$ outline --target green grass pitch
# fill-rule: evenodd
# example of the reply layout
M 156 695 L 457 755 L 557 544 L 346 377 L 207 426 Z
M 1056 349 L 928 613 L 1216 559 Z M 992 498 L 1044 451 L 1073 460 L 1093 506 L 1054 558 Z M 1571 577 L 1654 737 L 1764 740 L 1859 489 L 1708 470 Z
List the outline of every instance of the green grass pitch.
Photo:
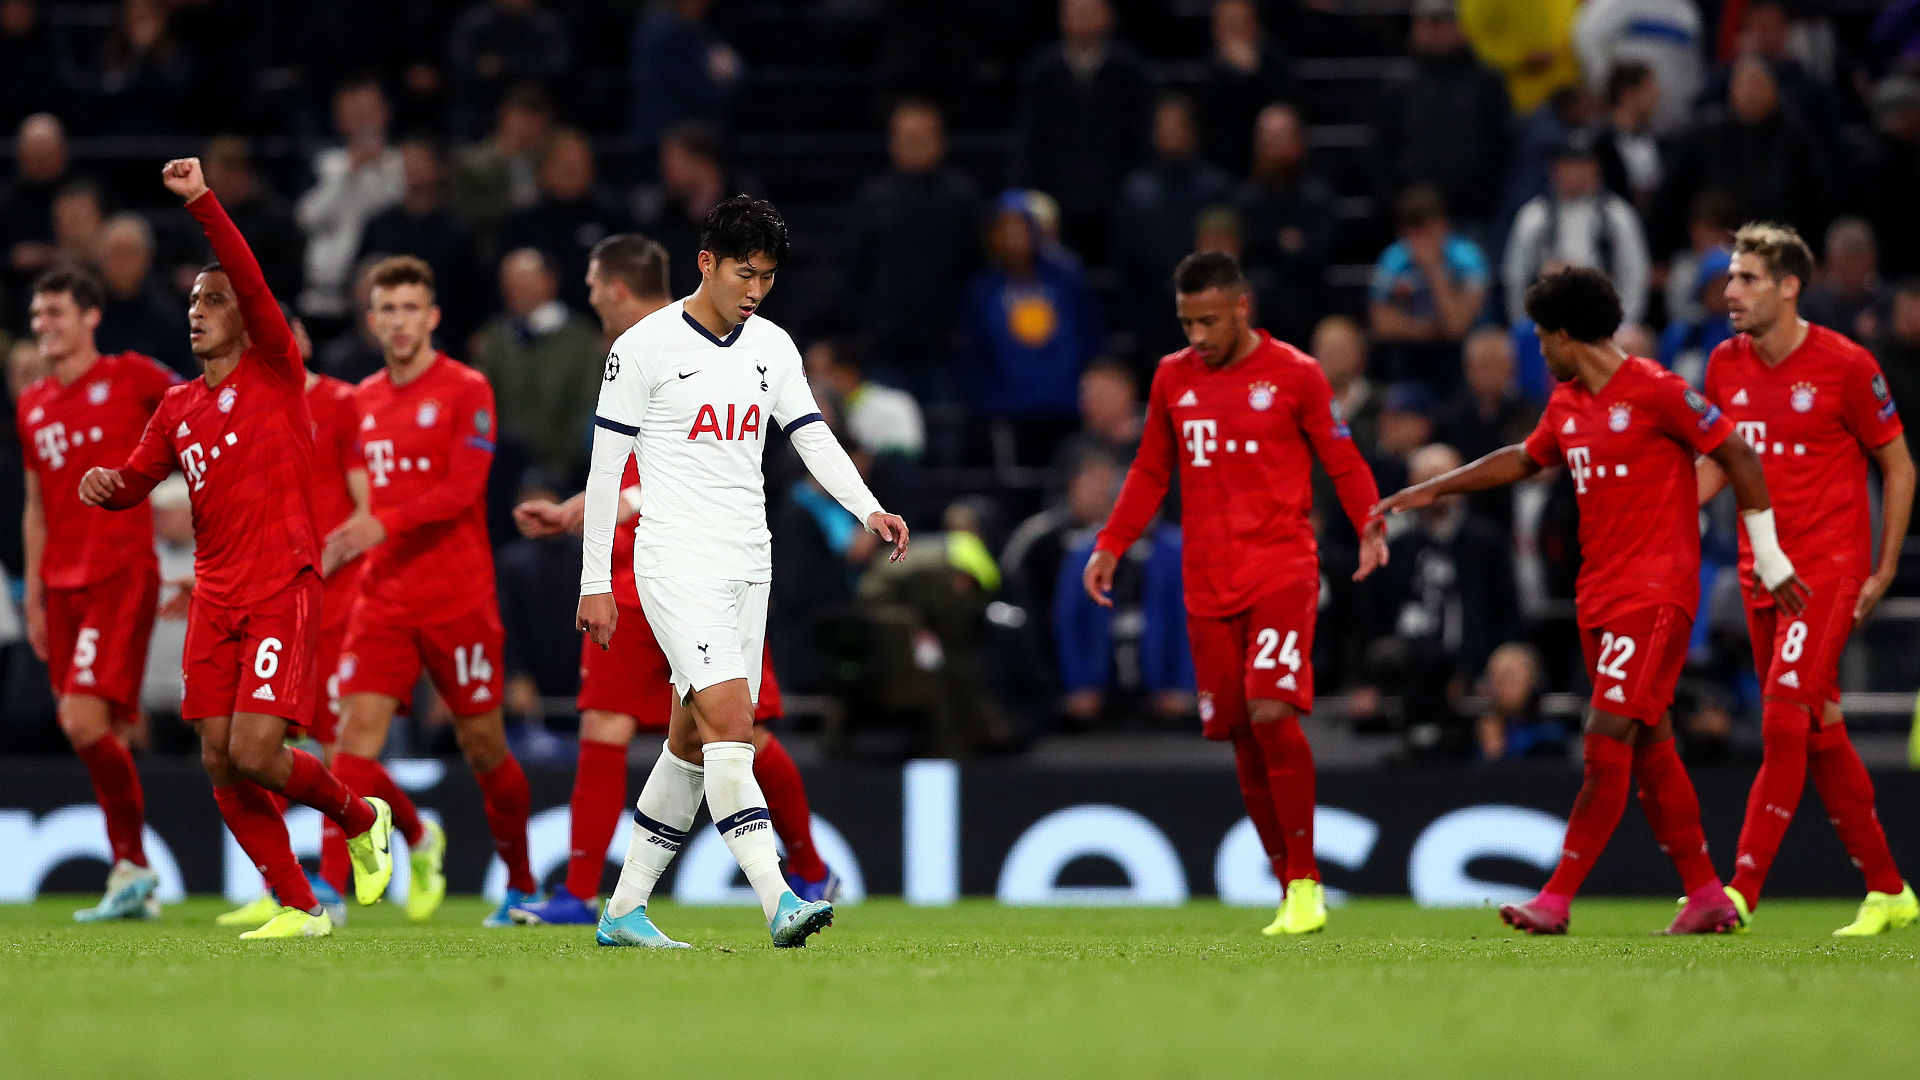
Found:
M 1547 1077 L 1811 1077 L 1908 1075 L 1920 1056 L 1920 927 L 1872 940 L 1834 941 L 1828 932 L 1852 917 L 1850 902 L 1768 903 L 1750 937 L 1656 939 L 1673 906 L 1650 902 L 1581 901 L 1569 939 L 1518 939 L 1485 910 L 1427 911 L 1396 901 L 1360 901 L 1335 911 L 1329 932 L 1302 940 L 1268 940 L 1257 932 L 1269 913 L 1199 902 L 1180 909 L 1013 910 L 982 903 L 927 910 L 883 900 L 843 909 L 838 924 L 805 950 L 772 950 L 753 910 L 656 907 L 658 922 L 696 949 L 672 954 L 596 948 L 581 928 L 482 930 L 479 900 L 453 899 L 431 924 L 410 926 L 395 908 L 355 909 L 349 926 L 328 940 L 244 944 L 210 922 L 223 905 L 202 899 L 169 908 L 161 922 L 79 927 L 68 914 L 90 897 L 0 908 L 0 1074 L 10 1078 L 371 1078 L 720 1077 Z

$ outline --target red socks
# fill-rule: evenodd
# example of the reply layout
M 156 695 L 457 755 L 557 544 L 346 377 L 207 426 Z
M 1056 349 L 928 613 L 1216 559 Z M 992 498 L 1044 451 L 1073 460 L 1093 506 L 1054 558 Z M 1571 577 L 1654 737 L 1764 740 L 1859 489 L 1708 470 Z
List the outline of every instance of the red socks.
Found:
M 609 848 L 626 800 L 627 772 L 627 747 L 582 739 L 579 744 L 578 764 L 570 802 L 570 849 L 565 882 L 566 891 L 587 902 L 599 895 Z
M 508 872 L 507 887 L 528 894 L 536 893 L 538 886 L 530 871 L 528 837 L 531 797 L 527 779 L 516 759 L 509 753 L 491 771 L 474 773 L 483 793 L 487 821 L 497 853 L 505 864 Z
M 250 781 L 242 781 L 236 785 L 217 787 L 213 791 L 222 817 L 232 834 L 262 875 L 274 895 L 282 905 L 309 911 L 317 911 L 318 903 L 301 867 L 293 853 L 284 822 L 268 792 Z
M 1802 796 L 1808 768 L 1811 719 L 1806 707 L 1769 698 L 1763 702 L 1763 761 L 1750 792 L 1738 846 L 1732 886 L 1753 909 L 1758 907 L 1763 883 Z
M 88 770 L 97 801 L 105 817 L 106 829 L 114 862 L 124 860 L 143 867 L 148 866 L 143 846 L 144 796 L 138 773 L 127 745 L 116 735 L 109 733 L 86 747 L 75 749 Z
M 1704 891 L 1717 891 L 1720 883 L 1707 852 L 1696 791 L 1677 752 L 1674 740 L 1670 738 L 1633 748 L 1633 772 L 1639 784 L 1640 801 L 1662 851 L 1671 859 L 1681 875 L 1684 891 L 1690 896 Z
M 1319 882 L 1320 877 L 1313 849 L 1313 830 L 1315 806 L 1315 776 L 1311 750 L 1296 717 L 1287 717 L 1276 721 L 1251 723 L 1250 727 L 1265 759 L 1275 819 L 1281 831 L 1288 881 L 1308 878 Z
M 395 828 L 412 847 L 424 840 L 424 829 L 413 801 L 394 781 L 378 760 L 345 753 L 335 754 L 333 769 L 337 776 L 356 794 L 381 798 L 390 804 Z
M 769 735 L 764 746 L 755 755 L 752 772 L 764 795 L 775 831 L 786 850 L 786 870 L 809 882 L 818 882 L 826 876 L 828 869 L 814 847 L 811 831 L 810 810 L 802 778 L 794 762 L 777 738 Z
M 281 792 L 287 799 L 312 807 L 339 825 L 348 836 L 359 836 L 372 827 L 376 820 L 376 812 L 366 800 L 356 795 L 314 756 L 300 749 L 291 749 L 292 767 Z
M 1260 746 L 1249 731 L 1239 729 L 1234 731 L 1232 738 L 1237 776 L 1244 804 L 1272 868 L 1275 879 L 1283 885 L 1288 879 L 1284 839 L 1275 811 L 1265 758 Z
M 1869 774 L 1848 739 L 1843 725 L 1835 724 L 1815 732 L 1811 738 L 1811 769 L 1816 788 L 1845 847 L 1855 864 L 1863 871 L 1867 890 L 1897 895 L 1904 887 L 1876 814 L 1874 789 Z
M 1623 814 L 1630 789 L 1634 753 L 1626 742 L 1590 732 L 1583 740 L 1583 784 L 1571 810 L 1559 864 L 1542 892 L 1569 899 L 1575 895 L 1611 836 Z
M 348 891 L 351 874 L 351 866 L 346 834 L 338 824 L 331 819 L 323 817 L 321 828 L 321 852 L 319 860 L 319 876 L 343 897 L 350 895 Z

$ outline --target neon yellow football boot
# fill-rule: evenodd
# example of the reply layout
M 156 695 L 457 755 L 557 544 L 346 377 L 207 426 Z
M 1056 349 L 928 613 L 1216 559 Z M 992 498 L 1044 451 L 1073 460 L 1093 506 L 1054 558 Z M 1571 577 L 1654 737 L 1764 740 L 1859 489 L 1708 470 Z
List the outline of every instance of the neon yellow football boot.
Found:
M 1306 877 L 1287 883 L 1280 915 L 1281 934 L 1298 935 L 1322 931 L 1328 922 L 1324 890 L 1320 882 Z
M 239 907 L 217 916 L 215 920 L 216 925 L 223 927 L 248 926 L 257 926 L 273 917 L 281 910 L 281 906 L 271 893 L 265 893 Z
M 1737 921 L 1733 929 L 1735 934 L 1748 934 L 1751 928 L 1752 914 L 1749 904 L 1742 894 L 1731 886 L 1723 886 L 1724 894 L 1733 905 L 1737 914 Z
M 375 824 L 361 835 L 349 838 L 347 842 L 352 866 L 356 899 L 363 905 L 370 905 L 381 900 L 393 875 L 393 860 L 391 851 L 392 817 L 390 805 L 382 799 L 370 797 L 366 800 L 376 812 Z
M 317 916 L 290 906 L 279 909 L 264 925 L 240 935 L 241 940 L 264 940 L 330 936 L 332 932 L 332 922 L 323 910 Z
M 1870 891 L 1861 905 L 1853 923 L 1832 932 L 1835 937 L 1871 936 L 1908 926 L 1920 915 L 1920 900 L 1909 883 L 1903 883 L 1903 889 L 1898 895 Z
M 443 866 L 446 849 L 446 839 L 443 827 L 431 820 L 423 820 L 423 841 L 410 851 L 410 884 L 404 910 L 408 919 L 415 922 L 421 922 L 431 918 L 445 898 L 447 887 Z
M 1286 897 L 1283 892 L 1282 899 L 1276 910 L 1275 915 L 1271 923 L 1264 927 L 1261 932 L 1265 936 L 1278 936 L 1285 933 Z

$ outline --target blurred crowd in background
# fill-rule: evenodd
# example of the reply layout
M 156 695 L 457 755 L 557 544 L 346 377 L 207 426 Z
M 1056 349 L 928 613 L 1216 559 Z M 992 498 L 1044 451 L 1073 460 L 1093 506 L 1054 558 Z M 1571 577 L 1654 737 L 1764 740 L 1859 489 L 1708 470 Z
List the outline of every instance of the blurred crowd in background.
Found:
M 529 752 L 565 741 L 577 679 L 577 540 L 522 540 L 508 515 L 516 499 L 579 490 L 606 339 L 586 303 L 586 253 L 605 235 L 638 229 L 668 246 L 678 296 L 695 287 L 698 222 L 722 198 L 742 191 L 775 199 L 791 221 L 795 252 L 766 311 L 801 342 L 817 395 L 884 503 L 916 525 L 914 558 L 895 567 L 777 445 L 768 469 L 775 570 L 771 642 L 783 687 L 832 746 L 966 755 L 1084 731 L 1192 730 L 1194 702 L 1181 603 L 1177 507 L 1125 560 L 1112 612 L 1081 595 L 1078 574 L 1140 436 L 1145 389 L 1159 356 L 1181 347 L 1168 273 L 1191 250 L 1231 251 L 1248 267 L 1258 324 L 1319 358 L 1384 493 L 1524 437 L 1551 389 L 1519 296 L 1542 270 L 1573 263 L 1606 269 L 1625 299 L 1621 344 L 1698 382 L 1709 351 L 1731 333 L 1722 296 L 1730 229 L 1752 218 L 1793 224 L 1823 258 L 1801 310 L 1874 349 L 1903 413 L 1920 411 L 1920 3 L 1648 0 L 628 0 L 334 0 L 320 5 L 207 0 L 0 0 L 0 128 L 12 132 L 0 192 L 0 335 L 12 394 L 41 372 L 24 316 L 32 278 L 64 260 L 93 266 L 108 286 L 99 347 L 149 353 L 189 377 L 184 294 L 206 251 L 153 175 L 164 158 L 192 153 L 314 339 L 316 369 L 356 382 L 382 365 L 363 320 L 363 267 L 387 253 L 419 254 L 435 269 L 443 317 L 438 344 L 494 381 L 502 431 L 490 492 L 513 714 Z M 1398 758 L 1472 760 L 1565 755 L 1584 676 L 1571 623 L 1577 520 L 1571 485 L 1553 474 L 1396 521 L 1388 570 L 1354 586 L 1354 536 L 1341 514 L 1322 515 L 1323 610 L 1315 657 L 1322 719 Z M 1689 754 L 1704 759 L 1758 744 L 1730 506 L 1708 508 L 1701 616 L 1678 711 Z M 14 631 L 1 672 L 0 749 L 58 748 L 45 677 Z M 1910 680 L 1870 657 L 1911 655 L 1920 574 L 1902 575 L 1887 629 L 1846 669 L 1850 689 L 1910 690 Z M 180 627 L 163 619 L 147 697 L 154 718 L 177 708 Z M 156 496 L 163 573 L 192 566 L 184 499 Z M 0 518 L 19 520 L 22 451 L 14 437 L 0 446 Z M 424 700 L 403 749 L 432 753 L 450 742 Z M 20 538 L 0 528 L 0 560 L 19 599 Z M 155 719 L 156 745 L 185 741 Z

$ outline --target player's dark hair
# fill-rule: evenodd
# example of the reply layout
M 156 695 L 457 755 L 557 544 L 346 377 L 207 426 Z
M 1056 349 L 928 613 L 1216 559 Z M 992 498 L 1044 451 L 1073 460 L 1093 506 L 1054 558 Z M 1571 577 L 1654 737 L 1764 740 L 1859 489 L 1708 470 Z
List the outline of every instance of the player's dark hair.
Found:
M 1095 374 L 1104 374 L 1120 379 L 1134 392 L 1138 393 L 1138 380 L 1131 366 L 1115 356 L 1099 356 L 1088 362 L 1082 372 L 1082 379 Z
M 908 94 L 896 98 L 891 102 L 888 112 L 889 117 L 903 111 L 915 110 L 928 112 L 944 125 L 944 112 L 939 105 L 930 98 L 918 95 Z
M 1735 234 L 1733 248 L 1734 254 L 1750 254 L 1762 258 L 1775 281 L 1790 276 L 1798 278 L 1803 289 L 1812 282 L 1814 260 L 1810 247 L 1791 226 L 1765 222 L 1744 224 Z
M 1605 101 L 1610 106 L 1617 105 L 1625 94 L 1643 85 L 1653 74 L 1652 67 L 1641 61 L 1628 60 L 1616 63 L 1608 72 L 1605 90 Z
M 1403 231 L 1419 228 L 1446 216 L 1444 197 L 1438 188 L 1432 185 L 1420 184 L 1409 188 L 1400 195 L 1395 204 L 1395 216 L 1398 227 Z
M 1233 294 L 1246 293 L 1247 283 L 1237 260 L 1231 255 L 1218 252 L 1197 252 L 1184 257 L 1173 272 L 1173 285 L 1177 295 L 1189 295 L 1217 288 Z
M 345 75 L 334 87 L 333 96 L 335 100 L 348 93 L 368 89 L 372 89 L 385 97 L 385 91 L 378 74 L 370 70 L 358 70 Z
M 770 201 L 742 194 L 726 199 L 712 209 L 703 221 L 700 236 L 701 250 L 708 252 L 718 261 L 729 259 L 744 261 L 756 253 L 764 253 L 778 265 L 786 264 L 790 248 L 787 224 Z
M 660 243 L 638 233 L 622 233 L 604 238 L 592 248 L 589 258 L 590 264 L 597 264 L 599 273 L 620 282 L 636 297 L 665 297 L 670 295 L 668 252 Z
M 1611 338 L 1624 319 L 1622 304 L 1614 287 L 1604 272 L 1591 267 L 1570 267 L 1543 275 L 1525 293 L 1525 313 L 1543 330 L 1551 333 L 1564 331 L 1577 342 L 1596 344 Z
M 430 266 L 422 259 L 407 254 L 382 259 L 367 271 L 367 280 L 371 288 L 390 288 L 405 285 L 419 285 L 425 288 L 431 298 L 435 288 L 434 274 Z
M 100 310 L 105 304 L 105 291 L 101 280 L 89 270 L 77 264 L 63 263 L 46 270 L 34 280 L 31 290 L 32 294 L 67 294 L 81 311 Z

